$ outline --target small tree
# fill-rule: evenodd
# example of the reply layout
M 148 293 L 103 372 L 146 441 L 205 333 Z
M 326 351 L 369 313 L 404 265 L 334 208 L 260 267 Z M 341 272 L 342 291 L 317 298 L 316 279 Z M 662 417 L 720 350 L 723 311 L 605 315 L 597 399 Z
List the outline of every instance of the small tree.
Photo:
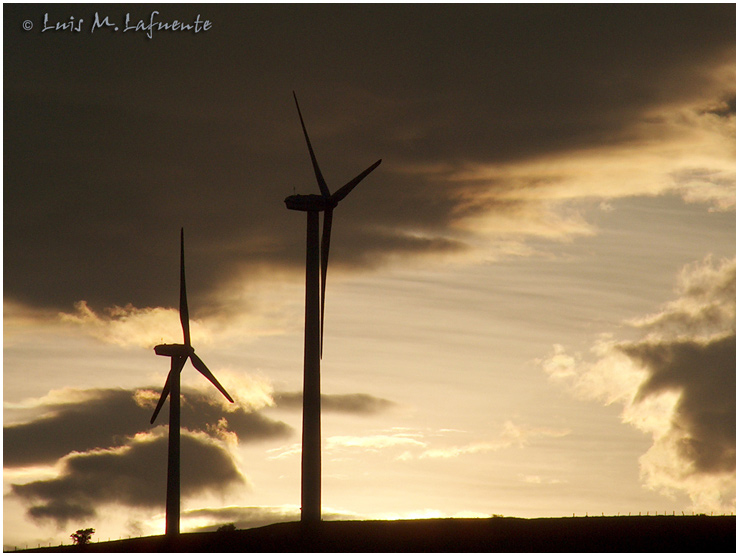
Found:
M 228 523 L 218 527 L 217 532 L 221 532 L 234 531 L 236 530 L 236 527 L 234 523 Z
M 89 528 L 85 529 L 81 529 L 70 535 L 75 545 L 85 545 L 90 543 L 91 537 L 94 534 L 95 530 L 94 528 Z

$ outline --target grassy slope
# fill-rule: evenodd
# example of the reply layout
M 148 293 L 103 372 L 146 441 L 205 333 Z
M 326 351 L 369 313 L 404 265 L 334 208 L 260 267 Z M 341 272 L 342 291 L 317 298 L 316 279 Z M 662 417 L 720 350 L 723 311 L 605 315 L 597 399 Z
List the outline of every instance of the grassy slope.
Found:
M 303 528 L 300 523 L 280 523 L 254 529 L 215 533 L 183 533 L 174 545 L 162 536 L 90 544 L 86 547 L 65 547 L 35 551 L 136 552 L 377 552 L 671 552 L 736 552 L 736 517 L 679 516 L 635 517 L 542 518 L 440 519 L 404 521 L 350 521 L 322 522 L 317 529 Z

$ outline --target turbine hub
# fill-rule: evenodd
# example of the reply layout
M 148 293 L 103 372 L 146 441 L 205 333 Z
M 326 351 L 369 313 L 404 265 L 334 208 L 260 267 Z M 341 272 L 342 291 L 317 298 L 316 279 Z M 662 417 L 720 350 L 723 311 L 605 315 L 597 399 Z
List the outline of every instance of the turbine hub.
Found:
M 182 344 L 162 344 L 154 347 L 154 350 L 157 355 L 173 357 L 187 357 L 194 354 L 194 350 L 191 346 L 187 346 Z

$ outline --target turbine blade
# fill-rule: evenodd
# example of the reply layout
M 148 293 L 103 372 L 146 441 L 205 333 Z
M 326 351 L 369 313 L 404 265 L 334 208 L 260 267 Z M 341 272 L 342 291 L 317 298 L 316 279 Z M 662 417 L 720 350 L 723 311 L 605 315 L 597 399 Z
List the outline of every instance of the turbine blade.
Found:
M 153 424 L 161 409 L 169 393 L 170 389 L 170 378 L 172 373 L 170 372 L 168 375 L 161 395 L 152 417 L 151 418 L 150 423 Z
M 171 357 L 171 368 L 166 380 L 159 400 L 152 417 L 149 423 L 153 424 L 157 417 L 171 389 L 170 381 L 172 380 L 172 375 L 181 372 L 185 362 L 186 362 L 186 358 L 180 357 Z
M 322 358 L 324 327 L 324 318 L 325 296 L 326 283 L 329 254 L 333 209 L 328 207 L 324 213 L 324 220 L 321 247 L 321 313 L 320 320 L 321 324 L 320 333 L 320 353 Z
M 193 366 L 211 382 L 212 382 L 217 389 L 230 401 L 228 402 L 234 403 L 234 401 L 231 397 L 210 371 L 205 364 L 197 355 L 193 353 L 190 357 Z
M 312 163 L 321 193 L 326 198 L 330 197 L 330 192 L 320 170 L 306 129 L 295 92 L 293 91 L 294 98 L 299 115 L 302 127 L 309 151 Z
M 335 192 L 331 197 L 331 201 L 337 203 L 344 199 L 357 184 L 361 181 L 383 161 L 380 159 L 368 168 Z
M 189 314 L 187 302 L 185 274 L 184 243 L 184 227 L 181 230 L 181 251 L 180 300 L 180 305 L 179 309 L 180 315 L 180 319 L 183 331 L 184 339 L 184 344 L 189 347 L 191 346 L 190 330 L 189 323 Z

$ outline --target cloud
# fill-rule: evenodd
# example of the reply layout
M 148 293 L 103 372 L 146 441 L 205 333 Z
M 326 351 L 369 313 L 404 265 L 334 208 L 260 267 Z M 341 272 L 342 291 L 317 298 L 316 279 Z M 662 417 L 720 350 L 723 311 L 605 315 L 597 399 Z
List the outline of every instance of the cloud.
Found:
M 444 429 L 432 432 L 426 431 L 413 431 L 409 429 L 393 430 L 376 434 L 347 436 L 343 435 L 328 436 L 325 441 L 325 452 L 329 457 L 339 452 L 354 451 L 373 453 L 389 451 L 398 453 L 393 458 L 398 461 L 407 461 L 426 458 L 445 459 L 454 458 L 466 455 L 506 449 L 513 447 L 523 448 L 539 438 L 557 438 L 568 435 L 570 430 L 545 427 L 533 427 L 525 425 L 518 425 L 506 420 L 496 438 L 459 445 L 438 446 L 439 442 L 444 442 L 451 436 L 456 436 L 465 432 L 451 429 Z M 268 459 L 280 459 L 300 454 L 302 445 L 294 444 L 268 450 Z
M 321 394 L 321 407 L 323 411 L 328 411 L 369 415 L 379 413 L 388 409 L 396 405 L 392 401 L 362 393 L 356 393 L 352 394 Z M 302 408 L 302 392 L 275 392 L 273 395 L 275 405 L 279 408 L 299 409 Z
M 521 481 L 525 483 L 539 485 L 544 484 L 548 485 L 561 484 L 567 482 L 559 479 L 545 479 L 538 475 L 529 475 L 519 474 L 518 476 Z
M 427 443 L 399 434 L 394 435 L 379 435 L 357 436 L 331 436 L 326 439 L 327 449 L 348 448 L 356 448 L 365 450 L 376 451 L 390 448 L 414 446 L 415 447 L 424 447 Z
M 335 189 L 382 156 L 383 162 L 335 213 L 331 272 L 370 268 L 400 254 L 406 259 L 434 254 L 465 256 L 493 240 L 542 236 L 564 239 L 594 231 L 571 204 L 582 198 L 657 194 L 671 190 L 717 209 L 732 209 L 735 37 L 731 5 L 561 6 L 290 6 L 273 5 L 244 10 L 213 6 L 211 17 L 220 30 L 197 44 L 178 36 L 157 44 L 158 57 L 148 57 L 143 44 L 104 42 L 62 58 L 57 55 L 61 37 L 25 48 L 33 34 L 9 29 L 7 45 L 19 54 L 6 64 L 5 247 L 4 297 L 14 302 L 66 312 L 83 299 L 93 315 L 79 307 L 73 314 L 106 338 L 135 317 L 157 334 L 166 308 L 177 306 L 177 229 L 186 226 L 189 284 L 194 315 L 259 313 L 259 295 L 244 295 L 244 284 L 299 280 L 304 258 L 304 219 L 285 210 L 283 198 L 294 192 L 318 192 L 290 94 L 296 82 L 315 151 L 330 187 Z M 10 7 L 8 20 L 42 19 L 45 7 Z M 118 61 L 117 72 L 96 71 L 111 57 Z M 117 308 L 127 316 L 107 316 L 103 308 Z M 170 16 L 176 16 L 189 8 L 170 7 Z
M 416 437 L 421 435 L 410 435 L 406 433 L 393 433 L 388 434 L 356 435 L 352 436 L 342 435 L 330 436 L 326 438 L 324 451 L 325 457 L 329 457 L 339 452 L 351 451 L 368 452 L 375 452 L 413 448 L 422 449 L 428 446 L 427 442 Z M 294 444 L 268 450 L 268 459 L 281 459 L 299 455 L 303 449 L 300 443 Z M 410 451 L 407 455 L 401 455 L 395 459 L 410 459 Z
M 11 485 L 12 493 L 31 506 L 28 511 L 30 517 L 39 520 L 52 520 L 62 529 L 70 520 L 94 517 L 102 506 L 115 503 L 140 508 L 159 508 L 165 503 L 167 435 L 160 433 L 138 435 L 123 446 L 109 449 L 98 449 L 83 453 L 71 453 L 59 462 L 60 474 L 57 478 Z M 185 432 L 181 437 L 182 462 L 181 467 L 181 491 L 183 497 L 214 491 L 222 492 L 230 488 L 247 486 L 247 480 L 240 472 L 229 452 L 218 442 L 201 433 Z
M 173 343 L 182 339 L 171 334 L 179 329 L 172 324 L 179 321 L 179 314 L 175 309 L 155 308 L 138 309 L 130 305 L 126 307 L 113 307 L 106 310 L 103 315 L 98 314 L 89 307 L 85 301 L 80 301 L 75 304 L 75 313 L 60 313 L 59 317 L 62 322 L 85 327 L 91 335 L 103 341 L 123 346 L 135 345 L 150 348 L 157 342 L 156 338 L 163 342 Z M 190 323 L 195 336 L 202 340 L 205 332 L 195 321 Z
M 530 443 L 534 439 L 546 437 L 557 438 L 568 435 L 571 431 L 564 429 L 557 429 L 545 427 L 534 427 L 523 425 L 517 425 L 510 421 L 506 421 L 498 438 L 492 441 L 470 443 L 462 446 L 456 446 L 428 449 L 420 454 L 419 458 L 437 458 L 448 459 L 470 454 L 481 453 L 515 447 L 522 448 Z
M 282 459 L 297 455 L 302 453 L 302 447 L 300 443 L 294 443 L 288 446 L 283 446 L 267 450 L 267 459 L 271 460 Z
M 210 293 L 204 304 L 190 307 L 203 315 L 203 319 L 190 318 L 190 328 L 194 343 L 199 347 L 212 344 L 216 335 L 222 341 L 233 337 L 254 339 L 281 334 L 292 326 L 293 318 L 285 300 L 293 298 L 298 290 L 286 284 L 280 272 L 274 271 L 271 275 L 272 283 L 265 284 L 265 277 L 257 278 L 246 286 L 244 276 L 238 275 L 223 289 Z M 134 346 L 150 349 L 156 344 L 183 342 L 178 308 L 152 307 L 138 308 L 129 303 L 122 307 L 117 305 L 96 311 L 85 300 L 75 302 L 73 312 L 62 311 L 54 313 L 11 302 L 9 309 L 5 314 L 13 328 L 30 324 L 38 326 L 54 321 L 68 330 L 74 327 L 103 342 L 125 347 Z M 178 291 L 178 283 L 172 280 L 172 292 Z
M 679 296 L 676 300 L 667 303 L 661 311 L 632 321 L 632 325 L 647 332 L 651 337 L 658 338 L 664 337 L 709 338 L 717 334 L 721 335 L 735 326 L 736 314 L 736 274 L 735 261 L 724 260 L 715 261 L 710 256 L 703 260 L 690 264 L 681 270 L 676 291 Z
M 635 123 L 630 139 L 611 144 L 597 144 L 581 150 L 564 152 L 549 152 L 522 162 L 477 161 L 458 168 L 449 177 L 461 189 L 467 188 L 468 208 L 459 214 L 458 226 L 499 235 L 514 234 L 554 238 L 567 238 L 596 232 L 576 210 L 578 203 L 590 199 L 611 199 L 633 196 L 651 196 L 677 192 L 687 202 L 702 202 L 711 210 L 735 210 L 734 119 L 727 120 L 705 111 L 703 103 L 693 105 L 664 107 Z M 676 161 L 675 152 L 685 153 Z
M 196 525 L 194 531 L 215 531 L 221 525 L 228 523 L 233 523 L 237 529 L 245 529 L 267 525 L 273 523 L 295 521 L 300 520 L 300 508 L 292 506 L 284 507 L 248 507 L 231 506 L 220 508 L 207 508 L 185 511 L 181 516 L 184 522 L 201 523 L 205 521 L 209 525 Z
M 642 335 L 638 339 L 618 342 L 604 337 L 592 349 L 595 360 L 591 361 L 578 354 L 568 356 L 562 346 L 555 346 L 554 354 L 541 364 L 553 381 L 567 384 L 580 396 L 623 405 L 622 420 L 652 436 L 653 445 L 640 459 L 642 477 L 648 487 L 669 494 L 678 491 L 688 493 L 697 511 L 723 511 L 733 507 L 735 498 L 736 426 L 736 309 L 736 260 L 715 260 L 708 256 L 703 261 L 686 266 L 680 273 L 676 299 L 664 305 L 659 312 L 634 320 L 630 324 Z
M 463 446 L 457 446 L 442 448 L 429 449 L 420 454 L 419 458 L 437 458 L 446 459 L 458 457 L 464 455 L 498 450 L 507 447 L 504 443 L 481 442 L 468 444 Z
M 260 506 L 252 507 L 231 506 L 222 508 L 204 508 L 182 512 L 182 519 L 189 531 L 216 531 L 220 525 L 233 522 L 237 529 L 247 529 L 280 522 L 300 521 L 300 508 L 296 506 L 288 506 L 268 507 Z M 350 513 L 337 511 L 328 508 L 322 508 L 322 519 L 327 521 L 336 520 L 357 519 L 362 516 Z M 208 523 L 207 525 L 197 525 L 193 528 L 189 527 L 188 522 L 195 524 Z
M 81 390 L 66 388 L 52 392 L 47 396 L 30 404 L 40 416 L 26 422 L 7 425 L 3 428 L 4 466 L 13 467 L 52 463 L 66 454 L 119 446 L 138 433 L 152 429 L 149 420 L 161 391 L 150 389 L 127 390 L 123 389 L 97 389 Z M 237 403 L 226 408 L 217 397 L 185 387 L 182 392 L 182 426 L 192 431 L 202 431 L 215 438 L 231 438 L 236 441 L 245 442 L 284 438 L 293 432 L 291 427 L 281 421 L 271 419 L 255 411 L 253 407 Z M 167 405 L 158 416 L 159 424 L 166 423 Z
M 648 370 L 649 376 L 641 385 L 634 399 L 635 405 L 664 393 L 680 392 L 673 411 L 671 433 L 681 433 L 671 440 L 680 458 L 691 463 L 692 473 L 703 474 L 734 473 L 736 463 L 736 426 L 735 403 L 736 337 L 734 333 L 708 341 L 641 342 L 623 345 L 617 347 L 634 361 Z
M 51 464 L 61 457 L 73 451 L 83 452 L 98 448 L 105 448 L 122 444 L 126 438 L 148 428 L 147 411 L 135 403 L 134 392 L 121 389 L 76 390 L 71 388 L 51 392 L 49 396 L 40 400 L 36 407 L 43 415 L 28 422 L 3 426 L 4 466 L 24 466 L 38 464 Z
M 406 433 L 393 433 L 391 434 L 356 435 L 353 436 L 339 435 L 326 437 L 324 452 L 328 455 L 343 450 L 355 450 L 371 452 L 378 452 L 383 450 L 403 448 L 426 448 L 428 442 L 415 438 L 423 435 L 413 435 Z M 281 459 L 301 454 L 302 448 L 300 443 L 292 443 L 294 444 L 268 450 L 268 459 Z

